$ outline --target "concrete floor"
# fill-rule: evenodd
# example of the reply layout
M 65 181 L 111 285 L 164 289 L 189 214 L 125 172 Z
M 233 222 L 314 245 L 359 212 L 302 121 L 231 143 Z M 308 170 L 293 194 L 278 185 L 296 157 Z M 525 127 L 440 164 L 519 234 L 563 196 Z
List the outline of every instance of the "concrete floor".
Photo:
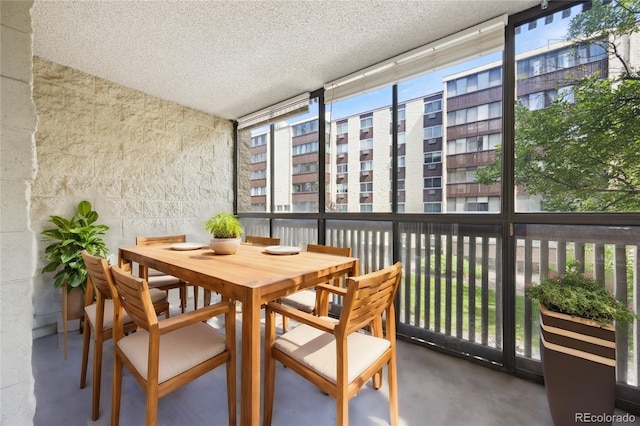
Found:
M 479 365 L 406 342 L 399 341 L 397 351 L 398 360 L 400 425 L 434 425 L 553 425 L 549 412 L 543 385 L 514 377 Z M 90 421 L 92 382 L 89 363 L 88 386 L 84 389 L 79 388 L 82 337 L 77 331 L 69 333 L 68 360 L 63 359 L 62 335 L 50 335 L 34 340 L 32 364 L 35 381 L 36 410 L 34 426 L 109 425 L 110 421 L 113 350 L 112 341 L 105 342 L 100 418 L 95 422 Z M 161 399 L 158 414 L 160 425 L 222 425 L 227 423 L 224 368 L 219 368 Z M 292 372 L 278 364 L 273 425 L 322 426 L 335 424 L 335 401 Z M 349 402 L 350 425 L 389 425 L 387 390 L 386 382 L 378 392 L 368 384 Z M 130 374 L 124 370 L 122 408 L 120 422 L 123 426 L 144 424 L 145 403 L 144 394 Z M 172 312 L 178 306 L 172 304 Z M 634 424 L 640 425 L 637 418 Z

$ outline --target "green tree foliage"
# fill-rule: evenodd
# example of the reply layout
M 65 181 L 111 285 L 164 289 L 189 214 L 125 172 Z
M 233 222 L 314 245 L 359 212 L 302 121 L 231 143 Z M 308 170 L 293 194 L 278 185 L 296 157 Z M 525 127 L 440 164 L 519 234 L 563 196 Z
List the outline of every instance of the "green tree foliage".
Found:
M 526 106 L 518 105 L 515 112 L 515 184 L 525 189 L 529 194 L 542 196 L 544 211 L 640 211 L 640 68 L 626 60 L 629 46 L 625 38 L 640 30 L 637 19 L 640 12 L 640 0 L 623 0 L 603 5 L 595 1 L 591 9 L 573 18 L 566 39 L 578 42 L 585 41 L 601 45 L 609 55 L 609 78 L 594 74 L 576 81 L 573 87 L 573 99 L 560 96 L 547 108 L 531 111 Z M 497 149 L 495 162 L 477 173 L 477 182 L 488 185 L 499 181 L 501 174 L 501 150 Z M 564 86 L 568 82 L 561 82 L 558 86 Z

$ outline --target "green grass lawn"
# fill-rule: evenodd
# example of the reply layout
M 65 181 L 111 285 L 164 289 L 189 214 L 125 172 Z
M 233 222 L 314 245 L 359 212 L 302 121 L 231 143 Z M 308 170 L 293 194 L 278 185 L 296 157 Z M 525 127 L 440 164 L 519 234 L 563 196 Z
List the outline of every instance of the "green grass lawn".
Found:
M 481 335 L 483 314 L 482 305 L 482 285 L 475 285 L 475 297 L 470 301 L 468 279 L 466 275 L 460 284 L 455 276 L 452 280 L 450 293 L 451 301 L 451 326 L 452 334 L 456 333 L 457 323 L 458 297 L 458 286 L 461 286 L 462 298 L 461 302 L 462 316 L 462 328 L 464 335 L 468 335 L 470 327 L 470 306 L 475 306 L 475 330 L 476 336 Z M 446 325 L 446 279 L 440 279 L 440 299 L 436 301 L 436 278 L 430 278 L 429 291 L 429 304 L 428 311 L 430 328 L 434 327 L 436 316 L 436 302 L 440 304 L 440 330 L 444 329 Z M 486 290 L 486 313 L 488 321 L 488 335 L 494 335 L 496 328 L 496 306 L 502 306 L 501 301 L 496 301 L 496 291 L 490 288 Z M 410 310 L 412 322 L 415 315 L 416 299 L 415 275 L 411 274 L 409 290 L 405 286 L 401 294 L 401 308 Z M 425 291 L 426 284 L 423 279 L 420 290 L 420 318 L 421 324 L 425 319 L 425 306 L 426 302 Z M 522 316 L 524 311 L 525 297 L 516 295 L 516 314 Z M 516 340 L 524 340 L 524 326 L 523 321 L 519 319 L 516 323 Z M 406 291 L 410 291 L 410 306 L 405 306 Z

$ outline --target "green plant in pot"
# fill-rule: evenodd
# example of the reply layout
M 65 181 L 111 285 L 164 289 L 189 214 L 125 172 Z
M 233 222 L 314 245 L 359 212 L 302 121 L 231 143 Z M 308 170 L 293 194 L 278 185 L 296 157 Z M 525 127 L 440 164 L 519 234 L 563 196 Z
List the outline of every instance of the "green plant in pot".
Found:
M 66 360 L 66 348 L 67 320 L 81 318 L 83 311 L 84 302 L 82 294 L 86 291 L 87 277 L 87 271 L 81 254 L 84 249 L 95 256 L 106 257 L 108 252 L 103 237 L 109 228 L 107 225 L 96 224 L 99 216 L 88 201 L 81 201 L 77 207 L 77 211 L 71 219 L 53 215 L 49 217 L 49 222 L 56 226 L 42 231 L 43 240 L 51 242 L 45 249 L 45 258 L 49 263 L 42 269 L 42 273 L 56 272 L 53 284 L 55 288 L 63 288 L 62 295 L 62 320 L 64 332 L 64 355 Z
M 243 231 L 242 225 L 236 216 L 227 212 L 222 212 L 216 214 L 205 222 L 205 229 L 213 235 L 210 244 L 212 250 L 217 254 L 235 254 L 241 242 L 240 237 Z
M 102 238 L 110 227 L 103 225 L 95 224 L 99 216 L 88 201 L 81 201 L 77 207 L 77 211 L 71 219 L 66 219 L 62 217 L 53 215 L 49 217 L 49 221 L 56 227 L 42 231 L 45 241 L 52 241 L 45 249 L 45 258 L 50 262 L 42 269 L 42 273 L 57 272 L 54 276 L 54 287 L 59 288 L 66 285 L 68 291 L 79 286 L 84 292 L 86 288 L 87 272 L 81 253 L 84 249 L 94 256 L 106 257 L 108 250 Z
M 610 424 L 615 405 L 616 363 L 615 323 L 627 324 L 640 318 L 617 299 L 599 282 L 582 274 L 579 262 L 573 262 L 568 265 L 566 274 L 556 277 L 546 277 L 538 284 L 525 288 L 525 297 L 539 302 L 540 351 L 548 403 L 555 424 L 579 424 L 583 422 L 583 416 L 589 413 L 600 415 L 605 424 Z

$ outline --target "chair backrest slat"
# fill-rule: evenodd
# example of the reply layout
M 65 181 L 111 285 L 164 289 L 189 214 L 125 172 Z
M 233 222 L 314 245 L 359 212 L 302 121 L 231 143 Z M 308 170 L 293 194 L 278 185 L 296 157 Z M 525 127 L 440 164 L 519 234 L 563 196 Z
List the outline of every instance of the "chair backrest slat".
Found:
M 165 244 L 182 243 L 186 242 L 186 235 L 171 235 L 169 236 L 156 236 L 148 237 L 140 236 L 136 237 L 136 245 L 156 245 Z
M 278 245 L 280 244 L 280 238 L 247 235 L 245 238 L 245 242 L 251 244 L 259 245 L 263 246 Z
M 352 253 L 351 247 L 339 247 L 322 245 L 314 244 L 307 244 L 307 251 L 314 252 L 330 254 L 348 257 L 351 257 Z
M 114 286 L 109 268 L 108 262 L 103 258 L 97 257 L 90 254 L 85 250 L 83 250 L 82 255 L 87 271 L 95 290 L 100 293 L 103 297 L 108 299 L 113 297 Z
M 344 304 L 338 327 L 343 333 L 347 334 L 360 329 L 370 323 L 391 307 L 401 279 L 401 263 L 397 263 L 382 270 L 358 277 L 348 277 L 347 282 L 347 294 L 344 300 Z
M 129 273 L 124 271 L 116 266 L 111 266 L 111 270 L 114 280 L 120 302 L 124 309 L 139 327 L 149 330 L 154 325 L 158 322 L 149 293 L 148 285 L 146 281 Z
M 323 245 L 313 244 L 307 244 L 307 251 L 334 255 L 347 257 L 351 257 L 352 253 L 351 247 L 340 247 Z M 346 277 L 346 273 L 344 276 L 336 278 L 331 282 L 335 285 L 343 285 L 341 284 Z

